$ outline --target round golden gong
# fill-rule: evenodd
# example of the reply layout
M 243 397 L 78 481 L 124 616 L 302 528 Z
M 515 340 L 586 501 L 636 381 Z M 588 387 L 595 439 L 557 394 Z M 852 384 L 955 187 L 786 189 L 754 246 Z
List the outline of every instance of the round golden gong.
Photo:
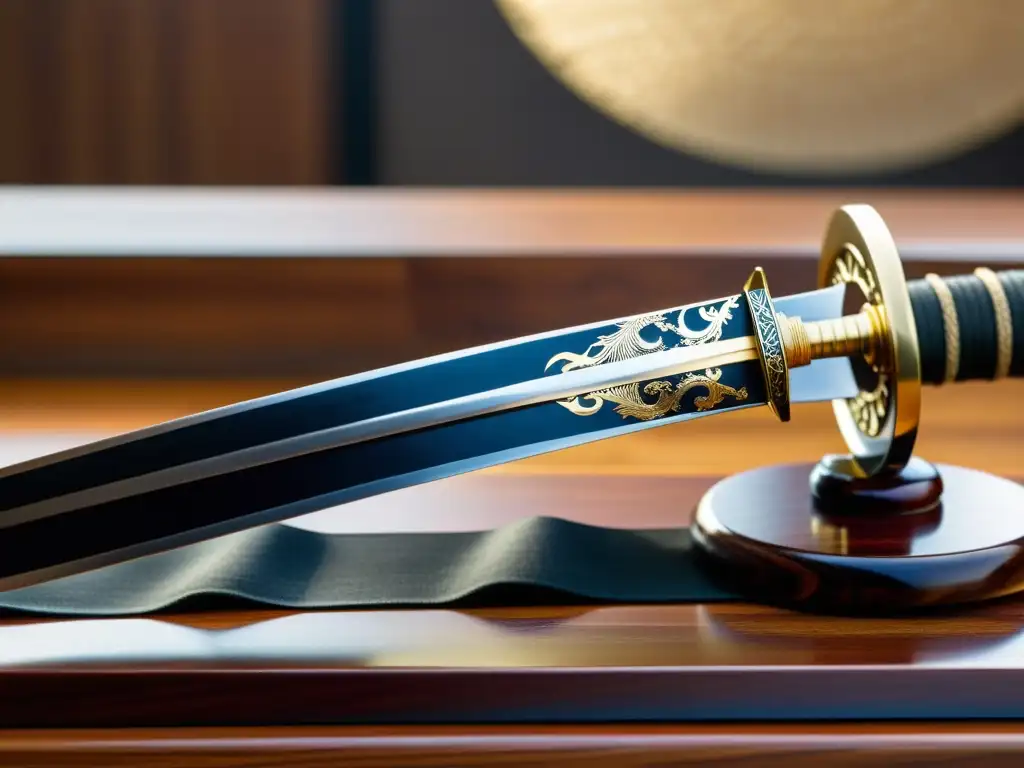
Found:
M 572 91 L 604 113 L 660 144 L 720 161 L 759 169 L 801 173 L 878 172 L 924 164 L 963 152 L 1015 127 L 1024 115 L 1024 3 L 1019 0 L 495 0 L 516 35 Z

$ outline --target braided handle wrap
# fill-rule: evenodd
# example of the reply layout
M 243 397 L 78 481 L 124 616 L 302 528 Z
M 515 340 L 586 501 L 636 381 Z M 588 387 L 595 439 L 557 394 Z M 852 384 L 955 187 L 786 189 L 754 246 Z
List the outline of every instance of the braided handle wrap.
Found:
M 909 281 L 908 287 L 916 325 L 920 351 L 922 382 L 931 384 L 978 379 L 995 379 L 1011 376 L 1024 376 L 1024 269 L 996 272 L 980 267 L 972 274 L 943 278 L 930 273 L 924 279 Z

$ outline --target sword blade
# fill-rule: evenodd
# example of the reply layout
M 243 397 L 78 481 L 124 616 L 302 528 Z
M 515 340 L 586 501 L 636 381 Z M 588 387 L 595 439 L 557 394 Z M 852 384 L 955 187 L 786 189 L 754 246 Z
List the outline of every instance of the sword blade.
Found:
M 737 296 L 655 313 L 535 336 L 373 372 L 209 412 L 0 471 L 0 590 L 23 586 L 333 506 L 370 495 L 574 445 L 765 402 L 747 308 Z M 851 375 L 845 378 L 841 367 L 811 364 L 794 384 L 794 399 L 832 399 L 856 392 Z M 778 310 L 811 321 L 841 314 L 842 290 L 827 289 L 775 300 Z
M 742 337 L 706 345 L 677 348 L 603 365 L 530 380 L 497 389 L 382 415 L 154 472 L 4 511 L 0 517 L 0 536 L 4 528 L 128 497 L 328 450 L 517 408 L 568 399 L 642 381 L 674 376 L 697 370 L 706 370 L 757 359 L 756 343 L 753 337 Z

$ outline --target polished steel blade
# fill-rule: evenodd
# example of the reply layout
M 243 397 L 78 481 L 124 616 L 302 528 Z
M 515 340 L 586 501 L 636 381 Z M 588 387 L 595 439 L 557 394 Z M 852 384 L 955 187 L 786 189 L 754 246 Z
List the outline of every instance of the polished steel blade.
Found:
M 535 404 L 569 399 L 604 389 L 757 359 L 757 346 L 753 335 L 703 345 L 673 348 L 623 360 L 534 379 L 464 397 L 437 402 L 220 455 L 204 460 L 180 465 L 4 511 L 0 519 L 0 529 L 33 520 L 205 478 L 251 468 L 321 451 Z M 847 360 L 823 360 L 791 371 L 793 401 L 801 402 L 828 400 L 855 395 L 857 387 Z M 778 310 L 808 320 L 837 316 L 842 306 L 842 287 L 787 297 L 777 300 Z
M 766 404 L 755 342 L 743 296 L 733 296 L 635 317 L 575 327 L 399 365 L 211 411 L 0 470 L 0 589 L 9 589 L 106 565 L 456 474 L 632 432 Z M 834 359 L 791 371 L 792 398 L 796 403 L 849 397 L 857 391 L 848 362 Z M 840 286 L 776 299 L 776 310 L 808 322 L 841 316 L 844 289 Z M 671 388 L 676 400 L 653 416 L 621 413 L 613 400 L 604 408 L 572 410 L 569 405 L 626 387 L 636 395 L 632 407 L 651 410 L 671 390 L 645 390 L 648 383 Z M 623 355 L 597 354 L 607 339 L 633 333 Z M 682 376 L 701 388 L 683 403 Z M 702 390 L 709 401 L 702 406 L 695 398 Z M 712 390 L 732 393 L 714 401 Z M 551 360 L 577 361 L 552 368 Z
M 235 472 L 308 454 L 507 410 L 572 398 L 608 388 L 756 359 L 758 350 L 752 336 L 703 345 L 675 348 L 621 361 L 540 378 L 468 396 L 395 412 L 186 464 L 8 510 L 0 518 L 0 529 L 94 505 L 231 472 Z
M 108 451 L 160 440 L 176 435 L 185 436 L 196 428 L 225 422 L 224 430 L 238 432 L 233 423 L 239 416 L 315 398 L 336 389 L 348 388 L 384 377 L 398 375 L 426 366 L 444 363 L 464 356 L 490 354 L 615 322 L 605 321 L 535 335 L 449 353 L 307 386 L 221 407 L 43 455 L 0 468 L 0 486 L 5 477 L 26 473 Z M 816 361 L 809 366 L 792 371 L 791 395 L 794 402 L 818 401 L 853 396 L 857 391 L 849 365 L 842 361 Z M 841 317 L 845 286 L 832 287 L 775 298 L 775 306 L 778 311 L 808 322 Z M 122 467 L 132 454 L 121 454 L 118 458 L 106 463 L 107 467 Z M 0 488 L 0 512 L 4 509 L 2 488 Z M 688 307 L 698 307 L 702 303 L 696 303 Z

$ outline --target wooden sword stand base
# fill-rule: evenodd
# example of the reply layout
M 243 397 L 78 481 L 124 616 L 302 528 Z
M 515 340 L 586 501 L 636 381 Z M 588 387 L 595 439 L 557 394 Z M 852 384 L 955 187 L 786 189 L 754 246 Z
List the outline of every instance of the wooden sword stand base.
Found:
M 711 488 L 697 505 L 693 534 L 708 567 L 735 589 L 759 601 L 828 613 L 889 614 L 996 598 L 1024 589 L 1024 486 L 984 472 L 912 459 L 901 471 L 888 475 L 858 477 L 848 457 L 826 456 L 820 463 L 764 467 L 726 478 Z
M 805 324 L 795 318 L 779 318 L 778 333 L 785 354 L 773 347 L 764 353 L 766 379 L 772 408 L 784 422 L 789 419 L 787 368 L 838 355 L 849 359 L 861 391 L 854 397 L 832 401 L 838 424 L 849 451 L 848 456 L 828 456 L 816 464 L 768 466 L 727 478 L 713 487 L 698 503 L 693 530 L 695 545 L 709 566 L 738 591 L 760 601 L 825 612 L 886 614 L 985 600 L 1024 590 L 1024 486 L 989 474 L 954 466 L 934 466 L 914 455 L 914 445 L 919 427 L 923 370 L 943 370 L 947 382 L 953 353 L 959 365 L 962 350 L 951 338 L 980 339 L 976 323 L 994 311 L 995 299 L 989 284 L 999 276 L 958 278 L 963 319 L 943 309 L 936 279 L 907 283 L 892 235 L 874 208 L 855 204 L 836 210 L 826 230 L 819 265 L 818 286 L 846 285 L 846 299 L 860 314 L 832 322 Z M 750 306 L 771 302 L 762 274 L 757 285 L 748 286 Z M 925 300 L 933 294 L 939 306 L 935 322 Z M 988 354 L 996 355 L 999 345 L 993 342 Z M 759 327 L 772 325 L 755 316 Z

